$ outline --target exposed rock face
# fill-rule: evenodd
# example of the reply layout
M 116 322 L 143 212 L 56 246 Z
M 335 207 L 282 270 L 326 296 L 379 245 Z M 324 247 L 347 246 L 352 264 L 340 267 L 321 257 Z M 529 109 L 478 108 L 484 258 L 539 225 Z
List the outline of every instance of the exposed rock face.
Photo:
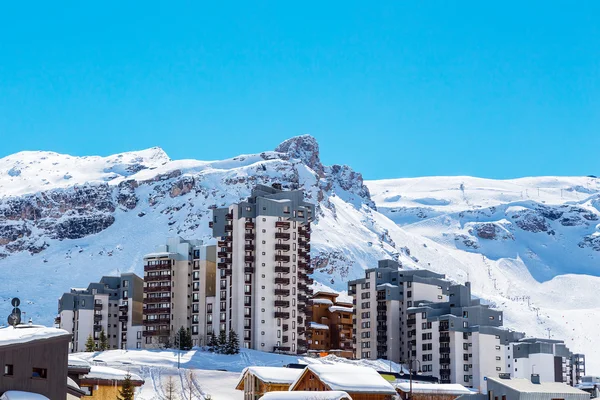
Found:
M 549 231 L 549 227 L 544 217 L 535 213 L 531 211 L 527 210 L 528 211 L 513 216 L 513 218 L 516 218 L 516 225 L 520 228 L 526 231 L 533 232 L 531 233 L 545 232 Z
M 478 238 L 489 240 L 505 240 L 510 239 L 514 240 L 514 236 L 508 232 L 505 228 L 495 223 L 483 223 L 477 224 L 473 226 L 471 234 L 475 234 Z
M 316 172 L 319 177 L 324 178 L 324 168 L 320 161 L 319 152 L 319 146 L 315 138 L 309 135 L 302 135 L 286 140 L 276 147 L 275 151 L 289 155 L 289 157 L 299 159 L 306 165 Z

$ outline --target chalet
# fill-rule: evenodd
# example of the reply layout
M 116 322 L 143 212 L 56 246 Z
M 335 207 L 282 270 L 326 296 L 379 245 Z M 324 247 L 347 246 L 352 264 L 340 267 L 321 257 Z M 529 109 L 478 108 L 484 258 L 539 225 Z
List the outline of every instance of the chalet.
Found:
M 354 400 L 391 400 L 397 393 L 393 386 L 372 368 L 340 364 L 310 364 L 302 372 L 302 373 L 290 387 L 289 391 L 344 391 L 350 395 Z
M 288 391 L 290 385 L 296 381 L 299 376 L 303 373 L 304 369 L 292 368 L 268 367 L 262 367 L 252 366 L 244 369 L 235 388 L 244 392 L 244 400 L 257 400 L 266 393 L 278 391 Z
M 136 374 L 132 374 L 122 370 L 103 366 L 97 366 L 93 365 L 88 373 L 80 377 L 80 381 L 79 385 L 81 390 L 85 392 L 83 399 L 96 399 L 100 400 L 117 398 L 126 376 L 129 374 L 131 377 L 131 381 L 134 387 L 139 387 L 143 385 L 144 380 Z
M 67 366 L 68 348 L 71 336 L 66 330 L 34 325 L 22 324 L 15 327 L 8 327 L 0 329 L 0 366 L 3 372 L 0 376 L 0 393 L 9 399 L 14 398 L 19 391 L 38 394 L 51 399 L 67 399 Z

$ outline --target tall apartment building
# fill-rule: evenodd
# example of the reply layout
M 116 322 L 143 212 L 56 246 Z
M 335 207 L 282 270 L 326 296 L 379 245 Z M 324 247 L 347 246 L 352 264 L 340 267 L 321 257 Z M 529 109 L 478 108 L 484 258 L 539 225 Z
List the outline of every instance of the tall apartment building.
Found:
M 513 344 L 513 363 L 511 373 L 514 377 L 521 378 L 525 378 L 534 373 L 539 375 L 541 382 L 562 382 L 570 385 L 574 385 L 580 382 L 585 372 L 585 358 L 583 354 L 572 354 L 562 340 L 557 340 L 541 338 L 524 338 Z
M 70 292 L 62 294 L 58 304 L 58 316 L 55 321 L 60 328 L 72 333 L 71 343 L 69 350 L 73 352 L 85 351 L 87 338 L 91 335 L 98 347 L 101 330 L 106 333 L 110 349 L 130 349 L 141 348 L 143 280 L 133 273 L 124 273 L 119 276 L 105 276 L 97 283 L 90 283 L 87 288 L 73 288 Z
M 450 283 L 444 279 L 444 275 L 425 270 L 401 270 L 399 264 L 392 260 L 381 260 L 378 264 L 378 268 L 366 270 L 364 278 L 348 282 L 349 294 L 353 296 L 355 311 L 354 333 L 355 337 L 355 357 L 359 359 L 388 359 L 396 362 L 400 362 L 416 356 L 416 351 L 413 345 L 416 333 L 414 319 L 408 318 L 408 310 L 420 301 L 443 302 L 447 300 L 447 294 Z
M 243 347 L 266 351 L 279 351 L 291 353 L 302 353 L 307 351 L 306 332 L 309 290 L 312 279 L 307 275 L 313 272 L 310 266 L 310 224 L 314 216 L 314 205 L 304 201 L 304 193 L 299 190 L 283 191 L 280 185 L 267 186 L 259 185 L 253 189 L 250 197 L 245 201 L 222 208 L 213 210 L 213 236 L 218 238 L 218 293 L 214 313 L 219 316 L 217 332 L 221 330 L 233 330 L 240 336 Z
M 339 294 L 328 292 L 316 292 L 310 300 L 312 312 L 309 316 L 311 321 L 307 330 L 307 336 L 309 352 L 324 353 L 333 354 L 341 357 L 352 358 L 354 354 L 352 335 L 353 323 L 353 307 L 352 303 L 338 301 Z
M 204 246 L 200 240 L 186 240 L 176 237 L 168 239 L 166 244 L 158 246 L 155 252 L 144 255 L 143 321 L 144 348 L 158 348 L 169 342 L 173 343 L 178 330 L 182 327 L 190 330 L 194 345 L 204 345 L 207 332 L 212 332 L 212 306 L 215 296 L 216 270 L 216 246 Z
M 413 322 L 411 326 L 414 331 L 414 359 L 418 360 L 424 373 L 428 373 L 439 378 L 441 383 L 457 383 L 486 392 L 486 377 L 497 377 L 502 373 L 510 373 L 512 361 L 511 354 L 513 343 L 522 338 L 524 334 L 503 328 L 503 315 L 501 311 L 494 310 L 483 304 L 477 299 L 472 299 L 470 283 L 463 285 L 451 285 L 448 290 L 448 302 L 438 303 L 421 301 L 408 310 L 408 320 Z

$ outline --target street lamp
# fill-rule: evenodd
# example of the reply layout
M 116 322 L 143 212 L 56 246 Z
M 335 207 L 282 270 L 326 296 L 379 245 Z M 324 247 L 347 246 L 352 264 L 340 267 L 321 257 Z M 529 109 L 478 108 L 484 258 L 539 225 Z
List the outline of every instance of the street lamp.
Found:
M 409 380 L 410 384 L 409 395 L 409 400 L 412 400 L 413 396 L 412 397 L 413 391 L 412 379 L 413 377 L 413 362 L 417 362 L 419 367 L 417 372 L 420 373 L 422 372 L 421 367 L 421 363 L 419 360 L 415 359 L 409 359 L 404 361 L 403 362 L 403 363 L 408 365 L 409 367 Z

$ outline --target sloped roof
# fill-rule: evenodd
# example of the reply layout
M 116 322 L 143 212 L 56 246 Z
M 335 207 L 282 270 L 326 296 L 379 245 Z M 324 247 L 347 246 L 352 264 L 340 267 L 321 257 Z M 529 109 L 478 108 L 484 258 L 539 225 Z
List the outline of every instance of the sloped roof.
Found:
M 488 377 L 488 381 L 492 381 L 496 383 L 510 388 L 523 393 L 543 393 L 554 394 L 558 393 L 565 394 L 582 394 L 589 395 L 588 393 L 579 389 L 570 386 L 564 383 L 556 382 L 542 382 L 539 384 L 533 384 L 530 380 L 522 378 L 514 378 L 508 379 L 492 378 Z
M 343 391 L 297 391 L 287 392 L 283 391 L 279 392 L 275 392 L 270 392 L 263 395 L 259 400 L 347 400 L 345 399 L 352 400 L 351 396 L 347 393 Z
M 307 371 L 311 371 L 331 390 L 345 391 L 349 393 L 392 394 L 396 394 L 394 387 L 372 368 L 366 367 L 343 364 L 309 364 L 303 373 L 290 387 L 290 391 L 293 391 Z
M 244 378 L 247 373 L 250 373 L 265 383 L 276 384 L 292 384 L 301 375 L 304 370 L 297 368 L 269 367 L 254 366 L 247 367 L 241 372 L 240 378 L 236 387 L 238 390 L 242 390 L 241 384 L 243 383 Z
M 70 336 L 70 333 L 65 330 L 37 325 L 28 325 L 22 324 L 15 327 L 10 326 L 4 328 L 0 328 L 0 346 L 6 346 L 8 345 L 25 343 L 38 340 L 49 339 L 64 336 Z
M 416 383 L 412 383 L 412 391 L 415 393 L 442 394 L 460 395 L 465 394 L 471 394 L 471 391 L 462 385 L 460 384 L 436 384 Z M 410 391 L 410 382 L 402 382 L 395 384 L 396 388 L 406 393 Z
M 90 372 L 82 376 L 81 380 L 94 380 L 117 381 L 123 381 L 128 374 L 131 376 L 131 381 L 135 384 L 143 383 L 144 381 L 140 376 L 126 371 L 109 367 L 101 366 L 91 366 Z
M 35 393 L 20 391 L 6 391 L 0 398 L 0 400 L 51 400 L 46 397 L 42 395 Z

